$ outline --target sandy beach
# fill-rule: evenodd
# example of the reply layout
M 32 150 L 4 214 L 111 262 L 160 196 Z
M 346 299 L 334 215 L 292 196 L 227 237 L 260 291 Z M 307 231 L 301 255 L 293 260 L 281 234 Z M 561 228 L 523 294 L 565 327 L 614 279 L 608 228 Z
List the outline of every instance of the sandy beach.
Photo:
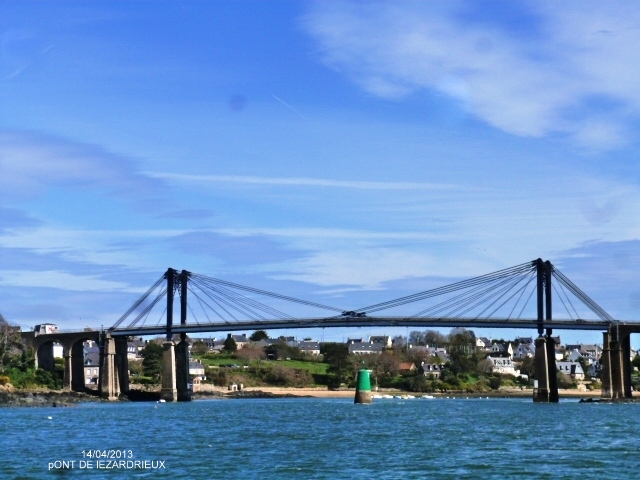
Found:
M 246 387 L 244 391 L 260 391 L 270 393 L 276 395 L 290 395 L 304 397 L 329 398 L 354 398 L 355 394 L 355 389 L 347 389 L 334 391 L 323 388 L 292 388 L 270 387 Z M 451 397 L 455 396 L 462 397 L 522 397 L 524 398 L 533 396 L 533 391 L 530 389 L 521 390 L 517 388 L 506 388 L 496 391 L 477 393 L 456 392 L 438 393 L 429 394 L 438 397 Z M 560 398 L 600 398 L 601 394 L 600 390 L 592 391 L 568 390 L 561 389 L 559 392 Z M 405 395 L 410 394 L 416 396 L 421 396 L 426 394 L 394 390 L 379 390 L 376 394 Z

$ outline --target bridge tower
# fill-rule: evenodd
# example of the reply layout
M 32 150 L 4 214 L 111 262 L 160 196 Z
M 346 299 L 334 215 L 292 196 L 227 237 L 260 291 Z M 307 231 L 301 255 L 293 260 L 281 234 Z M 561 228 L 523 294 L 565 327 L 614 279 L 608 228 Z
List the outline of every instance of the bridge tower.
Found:
M 538 337 L 535 342 L 535 367 L 537 387 L 534 391 L 534 402 L 557 403 L 559 400 L 555 354 L 555 341 L 552 336 L 552 329 L 550 325 L 552 318 L 552 293 L 551 282 L 553 267 L 549 261 L 544 262 L 540 258 L 536 260 L 537 282 L 537 303 Z
M 180 298 L 180 324 L 184 326 L 187 321 L 187 302 L 188 280 L 191 273 L 183 269 L 179 274 L 175 269 L 169 268 L 165 274 L 167 286 L 166 338 L 163 344 L 164 351 L 163 356 L 163 367 L 161 398 L 167 401 L 191 401 L 191 390 L 189 384 L 189 357 L 188 344 L 185 333 L 180 333 L 180 342 L 176 343 L 173 338 L 173 313 L 175 292 L 179 290 Z

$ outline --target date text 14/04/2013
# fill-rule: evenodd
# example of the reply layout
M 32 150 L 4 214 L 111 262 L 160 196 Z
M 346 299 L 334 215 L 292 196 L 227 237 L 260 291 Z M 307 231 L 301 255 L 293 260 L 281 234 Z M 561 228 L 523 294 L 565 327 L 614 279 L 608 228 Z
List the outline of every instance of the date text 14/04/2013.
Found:
M 92 449 L 88 450 L 82 450 L 81 453 L 83 458 L 102 459 L 129 459 L 133 458 L 133 451 L 124 449 L 108 449 L 104 450 L 98 449 Z

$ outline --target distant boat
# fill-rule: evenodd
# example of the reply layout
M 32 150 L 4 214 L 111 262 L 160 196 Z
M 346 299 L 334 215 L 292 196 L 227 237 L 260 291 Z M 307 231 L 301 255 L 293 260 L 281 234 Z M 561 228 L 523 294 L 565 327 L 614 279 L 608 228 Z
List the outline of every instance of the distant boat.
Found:
M 158 403 L 166 403 L 166 400 L 162 399 L 158 400 Z

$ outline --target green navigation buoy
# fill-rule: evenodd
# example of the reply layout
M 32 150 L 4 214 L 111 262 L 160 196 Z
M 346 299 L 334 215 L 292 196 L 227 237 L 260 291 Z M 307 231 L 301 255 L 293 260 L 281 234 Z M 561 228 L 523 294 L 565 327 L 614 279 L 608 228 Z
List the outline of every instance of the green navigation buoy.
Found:
M 372 403 L 371 387 L 370 378 L 370 370 L 362 369 L 359 370 L 357 375 L 356 390 L 355 396 L 354 403 L 359 404 L 367 404 Z

